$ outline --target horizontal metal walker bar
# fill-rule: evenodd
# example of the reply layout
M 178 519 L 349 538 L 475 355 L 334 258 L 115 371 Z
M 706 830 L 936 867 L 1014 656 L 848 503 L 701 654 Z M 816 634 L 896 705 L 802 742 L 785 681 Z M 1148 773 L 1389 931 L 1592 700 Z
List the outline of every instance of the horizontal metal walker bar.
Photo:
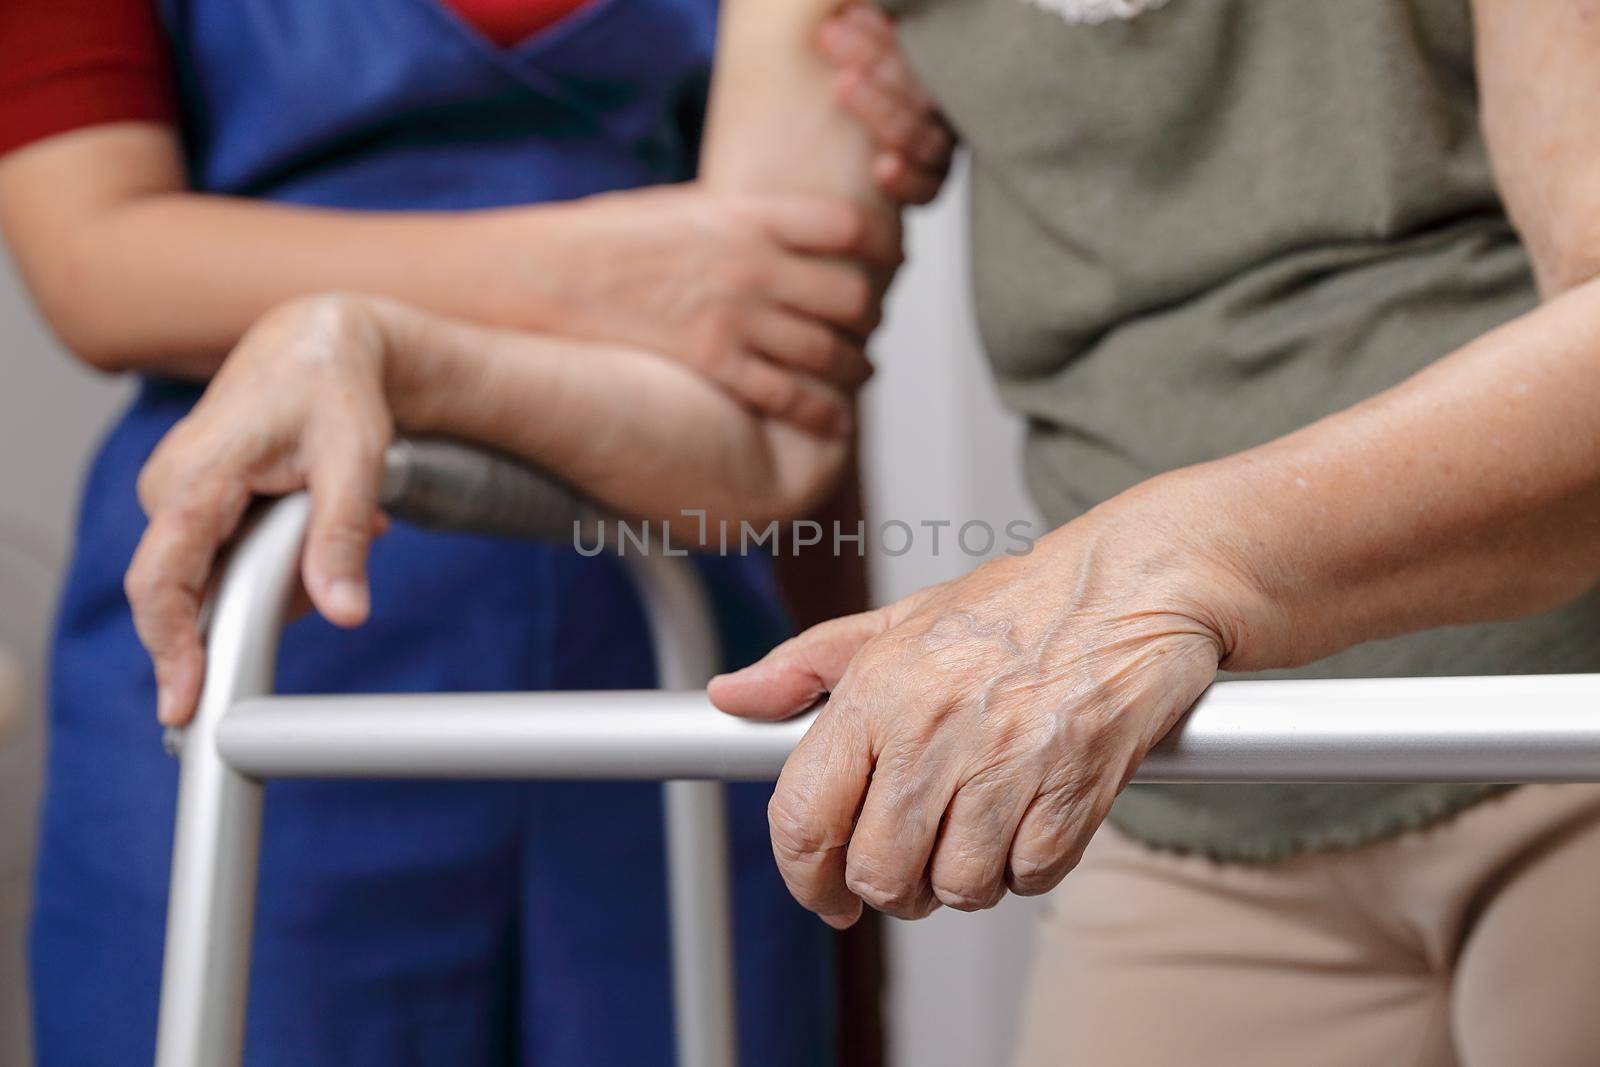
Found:
M 218 728 L 217 743 L 224 762 L 251 777 L 362 777 L 773 780 L 815 716 L 814 712 L 780 724 L 736 720 L 712 708 L 703 692 L 612 692 L 253 698 L 238 702 Z M 1234 681 L 1217 683 L 1144 761 L 1134 777 L 1139 782 L 1535 782 L 1600 780 L 1600 675 L 1336 680 Z

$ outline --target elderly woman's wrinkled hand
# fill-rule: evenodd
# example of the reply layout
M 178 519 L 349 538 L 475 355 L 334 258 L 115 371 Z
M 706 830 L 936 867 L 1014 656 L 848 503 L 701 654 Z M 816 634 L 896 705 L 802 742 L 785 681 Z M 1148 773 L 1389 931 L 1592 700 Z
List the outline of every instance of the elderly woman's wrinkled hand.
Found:
M 290 303 L 264 317 L 231 354 L 196 407 L 160 443 L 140 475 L 138 493 L 149 522 L 124 581 L 139 638 L 152 657 L 158 684 L 158 720 L 171 726 L 188 720 L 197 702 L 205 667 L 198 621 L 218 550 L 231 537 L 253 496 L 313 489 L 313 506 L 301 571 L 305 589 L 318 611 L 335 624 L 355 627 L 370 611 L 365 566 L 369 544 L 384 522 L 378 507 L 384 452 L 393 435 L 393 421 L 385 389 L 382 334 L 364 299 L 329 296 Z
M 794 897 L 836 927 L 855 922 L 863 902 L 900 918 L 922 917 L 941 904 L 968 911 L 992 907 L 1006 892 L 1043 893 L 1065 877 L 1142 757 L 1207 687 L 1229 652 L 1242 606 L 1256 597 L 1253 583 L 1191 539 L 1183 510 L 1146 493 L 1134 504 L 1099 509 L 1040 540 L 1030 554 L 993 560 L 965 577 L 928 589 L 886 608 L 822 624 L 781 646 L 756 665 L 713 682 L 711 699 L 727 712 L 755 718 L 780 718 L 797 713 L 828 693 L 827 704 L 785 766 L 769 808 L 773 850 Z

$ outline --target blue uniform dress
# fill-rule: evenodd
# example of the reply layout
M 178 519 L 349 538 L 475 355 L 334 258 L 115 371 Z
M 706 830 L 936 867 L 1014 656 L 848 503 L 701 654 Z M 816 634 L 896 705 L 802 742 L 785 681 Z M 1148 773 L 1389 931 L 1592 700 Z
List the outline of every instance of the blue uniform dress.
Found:
M 652 784 L 284 782 L 268 785 L 246 1059 L 253 1067 L 664 1064 L 673 1060 L 658 786 Z M 597 0 L 520 47 L 500 51 L 431 0 L 171 0 L 162 5 L 176 56 L 193 186 L 203 191 L 356 209 L 459 209 L 557 199 L 684 178 L 693 166 L 713 36 L 713 7 L 697 0 Z M 40 1067 L 126 1067 L 152 1060 L 176 779 L 153 720 L 153 680 L 119 584 L 144 525 L 134 494 L 135 475 L 158 440 L 198 397 L 194 387 L 150 380 L 109 436 L 90 471 L 53 653 L 51 741 L 31 953 Z M 372 561 L 374 620 L 352 633 L 310 617 L 288 628 L 277 683 L 283 692 L 524 690 L 651 687 L 652 661 L 640 607 L 616 560 L 507 540 L 428 534 L 400 525 L 376 544 Z M 822 927 L 788 900 L 771 861 L 763 813 L 765 787 L 734 791 L 741 1054 L 753 1065 L 818 1063 L 831 1045 L 829 946 Z M 706 562 L 730 663 L 749 661 L 782 635 L 784 624 L 764 561 L 731 559 Z

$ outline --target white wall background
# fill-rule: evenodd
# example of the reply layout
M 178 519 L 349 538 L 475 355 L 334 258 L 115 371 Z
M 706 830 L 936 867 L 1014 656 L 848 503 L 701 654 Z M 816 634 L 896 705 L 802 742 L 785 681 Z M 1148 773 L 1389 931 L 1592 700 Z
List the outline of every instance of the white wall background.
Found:
M 127 384 L 89 374 L 60 350 L 40 324 L 4 256 L 0 254 L 0 1067 L 25 1067 L 27 1037 L 23 982 L 22 937 L 30 875 L 34 815 L 42 753 L 42 657 L 60 569 L 66 556 L 80 473 L 99 433 L 127 392 Z
M 24 1067 L 20 937 L 39 757 L 39 666 L 56 576 L 66 550 L 80 472 L 97 436 L 126 393 L 126 385 L 89 375 L 62 353 L 38 323 L 7 265 L 0 261 L 0 1067 Z M 1030 516 L 1017 475 L 1017 430 L 995 402 L 980 356 L 967 297 L 964 190 L 957 180 L 937 205 L 913 216 L 909 237 L 911 261 L 895 288 L 886 324 L 874 347 L 880 373 L 869 388 L 866 414 L 869 505 L 873 521 L 951 520 L 936 558 L 920 529 L 912 552 L 873 560 L 876 596 L 884 601 L 963 572 L 974 562 L 949 549 L 954 530 L 969 519 L 984 519 L 998 530 L 1014 518 Z M 1029 901 L 1010 901 L 994 912 L 977 916 L 941 912 L 919 924 L 891 923 L 889 1024 L 898 1067 L 955 1067 L 1004 1062 L 1011 1046 L 1016 1006 L 1026 969 L 1033 908 Z M 17 722 L 3 726 L 8 703 Z

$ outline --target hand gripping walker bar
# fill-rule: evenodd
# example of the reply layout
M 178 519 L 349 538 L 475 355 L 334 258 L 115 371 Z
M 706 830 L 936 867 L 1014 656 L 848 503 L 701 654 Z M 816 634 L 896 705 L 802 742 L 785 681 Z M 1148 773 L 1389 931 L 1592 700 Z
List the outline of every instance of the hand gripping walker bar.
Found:
M 157 1067 L 232 1067 L 241 1055 L 263 780 L 272 777 L 493 777 L 666 780 L 669 881 L 678 1059 L 684 1067 L 732 1067 L 735 1052 L 725 811 L 721 780 L 772 780 L 812 717 L 775 724 L 738 721 L 713 710 L 700 688 L 717 666 L 714 628 L 704 595 L 685 558 L 625 556 L 642 590 L 664 692 L 285 697 L 270 696 L 283 604 L 292 585 L 308 504 L 300 494 L 272 504 L 236 543 L 218 588 L 208 640 L 208 670 L 199 710 L 184 739 L 157 1057 Z M 1149 782 L 1600 781 L 1600 675 L 1229 682 L 1217 683 L 1141 764 L 1134 780 Z M 404 443 L 390 452 L 384 503 L 395 514 L 428 524 L 563 538 L 586 511 L 577 495 L 509 459 L 442 442 Z

